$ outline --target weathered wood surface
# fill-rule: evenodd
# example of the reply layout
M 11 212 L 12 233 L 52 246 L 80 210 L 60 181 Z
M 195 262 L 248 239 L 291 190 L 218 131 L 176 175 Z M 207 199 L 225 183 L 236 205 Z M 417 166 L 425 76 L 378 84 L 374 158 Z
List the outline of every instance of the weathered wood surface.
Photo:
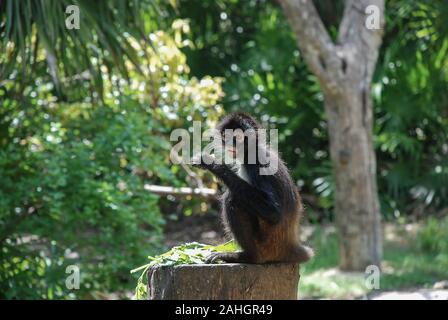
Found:
M 205 299 L 216 300 L 228 300 L 232 299 L 251 300 L 280 299 L 297 299 L 299 276 L 299 268 L 297 264 L 284 263 L 259 265 L 251 264 L 216 264 L 165 266 L 157 267 L 148 273 L 148 296 L 150 300 L 201 300 Z

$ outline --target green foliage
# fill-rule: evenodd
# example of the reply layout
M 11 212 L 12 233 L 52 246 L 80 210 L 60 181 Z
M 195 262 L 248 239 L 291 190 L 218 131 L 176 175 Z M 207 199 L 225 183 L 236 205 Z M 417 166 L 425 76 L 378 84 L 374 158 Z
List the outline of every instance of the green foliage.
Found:
M 154 254 L 162 250 L 163 211 L 179 205 L 168 199 L 162 200 L 144 190 L 145 183 L 182 186 L 195 182 L 181 166 L 169 162 L 169 133 L 174 128 L 189 128 L 194 120 L 207 120 L 206 126 L 212 126 L 224 110 L 246 110 L 258 116 L 266 126 L 279 128 L 280 149 L 306 201 L 308 217 L 314 222 L 332 220 L 334 189 L 323 100 L 316 78 L 311 74 L 297 49 L 296 40 L 278 5 L 272 1 L 203 1 L 199 0 L 159 1 L 55 1 L 7 0 L 0 3 L 0 194 L 0 298 L 92 298 L 98 292 L 130 288 L 129 265 L 137 265 L 149 253 Z M 377 153 L 379 191 L 384 217 L 391 219 L 407 214 L 429 215 L 448 205 L 448 37 L 446 23 L 447 1 L 386 1 L 386 31 L 372 90 L 375 107 L 374 139 Z M 386 261 L 402 273 L 385 274 L 385 286 L 423 283 L 446 275 L 446 223 L 430 220 L 416 238 L 417 249 L 386 249 Z M 317 245 L 319 258 L 304 266 L 306 272 L 337 265 L 337 242 L 324 239 Z M 315 4 L 334 39 L 342 12 L 343 1 L 321 0 Z M 72 264 L 79 265 L 81 273 L 81 290 L 70 291 L 65 288 L 65 267 Z M 69 4 L 79 5 L 81 12 L 81 30 L 67 30 L 65 26 L 65 7 Z M 326 282 L 325 288 L 330 288 L 357 287 L 357 281 L 350 278 Z M 188 201 L 184 211 L 189 215 L 195 210 L 196 201 Z M 309 279 L 323 282 L 324 272 Z M 322 285 L 309 289 L 311 295 L 322 290 Z M 438 264 L 430 265 L 436 253 Z
M 312 195 L 305 200 L 314 213 L 319 210 L 318 220 L 332 218 L 334 189 L 328 146 L 328 138 L 322 94 L 315 78 L 307 68 L 297 48 L 295 37 L 278 5 L 269 1 L 218 1 L 212 2 L 181 0 L 178 7 L 180 17 L 191 19 L 192 37 L 195 48 L 186 50 L 194 74 L 215 74 L 226 78 L 223 88 L 226 93 L 223 103 L 226 110 L 245 110 L 259 116 L 266 126 L 274 126 L 279 129 L 280 149 L 303 193 Z M 401 1 L 386 1 L 386 30 L 373 85 L 372 95 L 375 105 L 375 119 L 374 138 L 377 156 L 379 192 L 384 216 L 389 219 L 414 212 L 415 207 L 428 214 L 448 205 L 448 147 L 448 94 L 446 88 L 448 84 L 448 37 L 445 19 L 448 11 L 447 3 L 443 1 Z M 316 1 L 317 8 L 332 37 L 337 36 L 337 27 L 342 16 L 343 1 Z
M 205 259 L 213 252 L 233 252 L 239 250 L 237 245 L 234 241 L 230 241 L 224 244 L 216 246 L 201 244 L 196 242 L 183 244 L 172 248 L 167 252 L 154 257 L 149 256 L 148 258 L 151 262 L 138 268 L 131 270 L 131 274 L 143 270 L 137 282 L 137 285 L 135 291 L 135 296 L 137 300 L 147 300 L 147 274 L 150 269 L 155 266 L 172 266 L 186 264 L 200 264 L 205 263 Z
M 448 94 L 445 89 L 448 84 L 448 36 L 444 20 L 448 10 L 447 2 L 433 1 L 396 1 L 388 3 L 387 30 L 376 74 L 376 81 L 373 87 L 373 95 L 376 105 L 375 141 L 377 146 L 377 152 L 380 189 L 386 191 L 387 195 L 383 199 L 383 211 L 398 215 L 402 212 L 412 212 L 414 208 L 421 206 L 430 212 L 448 205 L 446 201 L 448 193 L 448 164 L 447 160 L 448 122 Z
M 145 30 L 155 27 L 157 4 L 157 0 L 131 1 L 109 1 L 103 2 L 83 0 L 57 0 L 41 1 L 25 0 L 21 1 L 7 0 L 0 5 L 0 22 L 2 20 L 0 49 L 3 54 L 0 57 L 0 79 L 5 79 L 18 73 L 25 73 L 39 61 L 39 54 L 44 54 L 48 62 L 48 66 L 53 79 L 53 84 L 59 96 L 67 95 L 67 89 L 74 85 L 79 86 L 77 90 L 84 90 L 82 78 L 79 73 L 86 73 L 91 77 L 89 83 L 101 94 L 103 90 L 100 66 L 105 65 L 112 70 L 119 70 L 125 77 L 127 73 L 125 62 L 127 59 L 138 66 L 138 56 L 130 44 L 128 35 L 135 37 L 145 37 Z M 67 17 L 66 8 L 70 5 L 76 5 L 80 12 L 80 29 L 68 30 L 65 23 Z M 22 67 L 17 67 L 16 62 Z
M 435 255 L 437 260 L 439 255 L 444 255 L 448 258 L 448 217 L 444 217 L 446 218 L 440 219 L 432 218 L 428 219 L 422 228 L 418 233 L 416 239 L 417 247 L 423 252 L 431 253 Z
M 394 227 L 398 231 L 396 237 L 398 241 L 389 240 L 386 244 L 384 268 L 381 280 L 381 289 L 386 290 L 390 290 L 402 287 L 409 288 L 420 286 L 431 288 L 438 281 L 446 280 L 448 276 L 448 247 L 447 243 L 448 221 L 447 217 L 441 218 L 437 220 L 431 217 L 415 225 L 417 232 L 409 232 L 409 228 L 406 225 Z
M 69 100 L 59 99 L 52 79 L 45 71 L 47 65 L 42 48 L 36 51 L 36 64 L 21 73 L 17 72 L 1 82 L 0 99 L 0 236 L 1 247 L 0 290 L 2 298 L 92 298 L 97 291 L 113 291 L 130 285 L 129 265 L 136 264 L 148 253 L 160 250 L 164 220 L 159 209 L 159 198 L 144 189 L 146 183 L 177 185 L 185 184 L 185 172 L 177 166 L 172 166 L 169 157 L 171 145 L 169 140 L 170 128 L 191 126 L 193 120 L 207 116 L 211 125 L 222 111 L 218 101 L 222 95 L 220 78 L 205 77 L 201 79 L 190 77 L 185 55 L 178 48 L 186 43 L 182 36 L 189 30 L 185 21 L 175 21 L 171 32 L 154 31 L 149 35 L 154 47 L 129 36 L 127 40 L 139 58 L 139 69 L 124 56 L 123 63 L 132 80 L 127 81 L 125 75 L 100 64 L 103 95 L 101 100 L 95 100 L 96 90 L 89 97 L 74 90 L 69 92 Z M 81 289 L 70 291 L 65 286 L 65 270 L 68 265 L 78 265 L 81 275 Z M 90 86 L 90 77 L 83 80 L 82 85 Z
M 141 248 L 150 243 L 154 249 L 160 240 L 163 220 L 157 206 L 159 198 L 143 190 L 144 180 L 133 172 L 138 168 L 149 168 L 165 175 L 164 179 L 172 179 L 173 175 L 166 171 L 165 159 L 158 150 L 169 150 L 169 144 L 153 143 L 158 138 L 147 129 L 151 122 L 143 118 L 136 108 L 128 104 L 126 109 L 114 110 L 106 106 L 87 111 L 88 117 L 63 118 L 68 109 L 78 111 L 83 107 L 75 104 L 66 109 L 63 104 L 57 109 L 64 114 L 44 114 L 39 127 L 33 126 L 32 131 L 21 137 L 11 130 L 11 142 L 2 149 L 0 157 L 1 194 L 0 217 L 2 248 L 2 269 L 7 274 L 1 276 L 2 292 L 7 298 L 32 296 L 45 297 L 47 288 L 33 285 L 34 280 L 47 275 L 47 271 L 38 272 L 43 260 L 57 269 L 62 269 L 68 264 L 78 264 L 84 277 L 83 288 L 95 290 L 95 286 L 115 287 L 118 275 L 126 270 L 129 262 L 141 258 Z M 60 288 L 58 292 L 48 298 L 61 298 L 65 290 Z M 14 292 L 31 285 L 33 292 Z M 19 282 L 17 275 L 28 274 L 23 281 L 29 284 Z M 63 287 L 63 277 L 52 279 Z M 33 255 L 40 255 L 43 259 L 32 259 Z M 55 249 L 48 253 L 50 244 Z M 27 267 L 34 262 L 39 265 Z M 79 258 L 70 259 L 73 254 Z M 155 146 L 152 150 L 145 146 Z M 31 269 L 36 268 L 36 275 Z

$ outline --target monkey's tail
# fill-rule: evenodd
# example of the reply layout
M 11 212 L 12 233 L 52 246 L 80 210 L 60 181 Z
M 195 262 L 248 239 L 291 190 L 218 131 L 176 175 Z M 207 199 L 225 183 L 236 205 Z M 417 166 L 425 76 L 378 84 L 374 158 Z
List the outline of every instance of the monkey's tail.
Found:
M 296 262 L 300 264 L 306 262 L 312 258 L 315 255 L 313 249 L 307 246 L 303 245 L 297 245 L 294 251 L 294 262 Z

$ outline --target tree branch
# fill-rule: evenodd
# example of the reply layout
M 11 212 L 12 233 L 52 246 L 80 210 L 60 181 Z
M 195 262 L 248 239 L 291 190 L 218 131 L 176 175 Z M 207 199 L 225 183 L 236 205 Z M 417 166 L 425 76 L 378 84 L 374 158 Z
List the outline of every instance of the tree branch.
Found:
M 339 29 L 337 44 L 333 43 L 314 5 L 312 0 L 278 0 L 297 37 L 298 45 L 304 59 L 311 70 L 318 78 L 323 90 L 330 92 L 338 91 L 342 80 L 347 80 L 347 72 L 359 70 L 358 68 L 350 69 L 349 67 L 366 60 L 367 62 L 362 75 L 370 78 L 373 73 L 378 54 L 378 49 L 381 44 L 384 20 L 384 0 L 346 0 L 344 14 Z M 370 4 L 380 8 L 381 29 L 367 29 L 366 24 L 367 15 L 365 10 Z M 359 76 L 352 74 L 348 76 Z
M 187 196 L 209 198 L 213 199 L 217 193 L 215 189 L 200 187 L 202 188 L 197 188 L 183 187 L 177 188 L 169 186 L 164 186 L 144 184 L 144 189 L 158 195 L 167 196 L 165 195 L 180 196 Z
M 344 14 L 338 30 L 338 43 L 348 43 L 356 41 L 363 37 L 368 37 L 372 38 L 373 42 L 378 45 L 378 41 L 381 41 L 381 37 L 383 30 L 384 22 L 384 0 L 346 0 L 346 4 L 344 10 Z M 368 29 L 365 24 L 367 19 L 366 8 L 372 5 L 379 9 L 380 17 L 380 29 Z
M 370 77 L 372 77 L 378 54 L 378 50 L 381 45 L 384 28 L 385 19 L 384 18 L 384 0 L 346 0 L 343 18 L 340 24 L 338 34 L 338 42 L 344 46 L 344 51 L 347 54 L 352 55 L 353 62 L 359 61 L 358 59 L 359 55 L 367 57 L 366 74 Z M 368 29 L 366 26 L 366 21 L 367 19 L 366 8 L 371 5 L 375 6 L 379 9 L 380 21 L 380 29 Z
M 335 45 L 332 41 L 312 1 L 313 0 L 278 0 L 296 35 L 299 48 L 307 64 L 315 75 L 319 78 L 321 85 L 332 87 L 338 69 L 340 68 L 341 62 L 337 54 L 337 49 Z

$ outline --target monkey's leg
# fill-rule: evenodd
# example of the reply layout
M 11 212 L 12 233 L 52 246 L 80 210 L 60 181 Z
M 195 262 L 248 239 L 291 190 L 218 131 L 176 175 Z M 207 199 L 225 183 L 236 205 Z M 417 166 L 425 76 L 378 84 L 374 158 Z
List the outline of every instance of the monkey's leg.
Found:
M 228 263 L 256 263 L 255 259 L 244 252 L 216 252 L 211 254 L 207 257 L 207 258 L 205 262 L 208 263 L 214 263 L 218 261 L 219 260 L 221 260 Z

